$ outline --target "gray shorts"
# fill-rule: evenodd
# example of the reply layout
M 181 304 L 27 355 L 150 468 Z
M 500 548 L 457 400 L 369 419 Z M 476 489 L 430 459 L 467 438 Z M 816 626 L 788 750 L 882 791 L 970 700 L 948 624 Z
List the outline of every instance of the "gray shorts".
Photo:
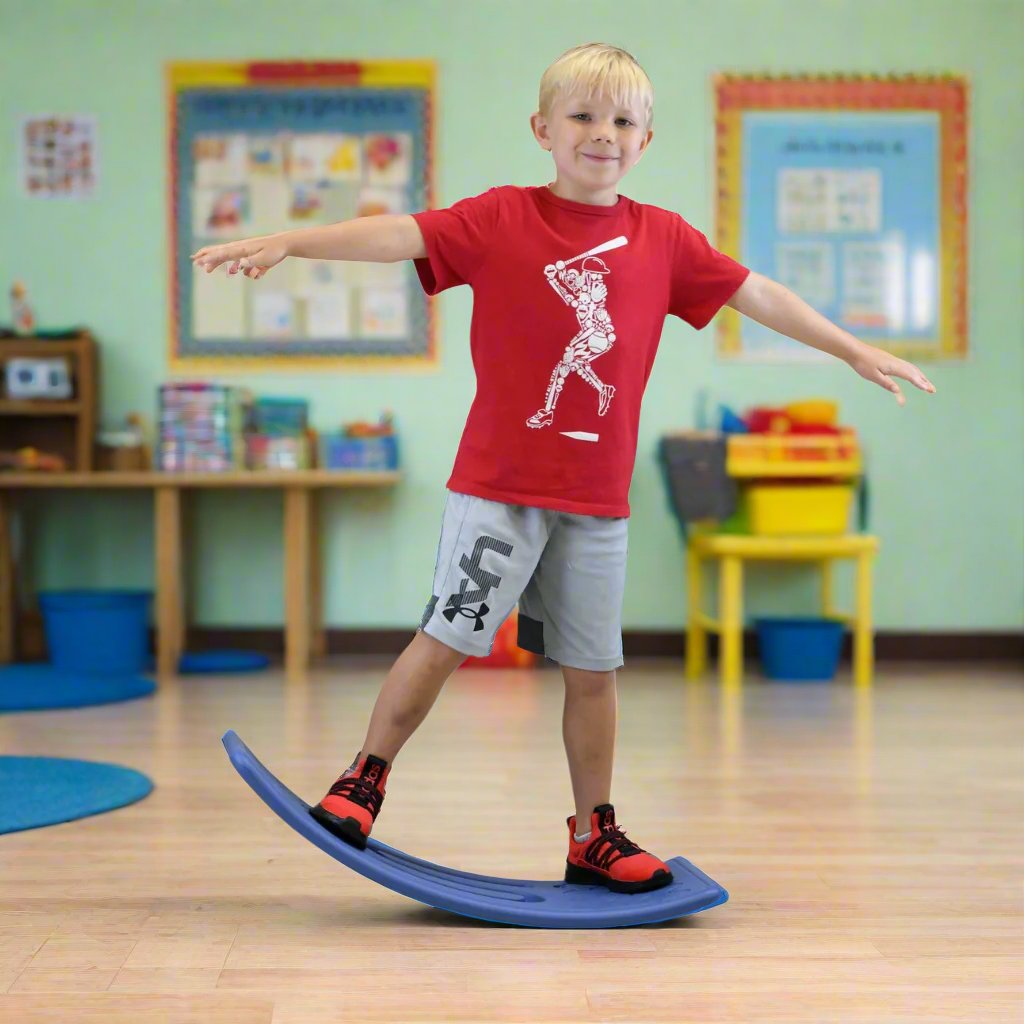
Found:
M 621 619 L 627 554 L 628 519 L 580 515 L 527 506 L 506 504 L 449 491 L 446 499 L 432 591 L 419 630 L 465 654 L 484 658 L 490 653 L 496 633 L 518 602 L 518 646 L 566 666 L 596 671 L 612 670 L 622 665 Z

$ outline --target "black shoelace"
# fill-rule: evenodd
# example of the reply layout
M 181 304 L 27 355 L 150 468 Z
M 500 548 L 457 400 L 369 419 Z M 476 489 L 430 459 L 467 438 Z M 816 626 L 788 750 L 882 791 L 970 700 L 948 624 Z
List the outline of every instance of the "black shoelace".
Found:
M 644 852 L 641 848 L 628 839 L 623 831 L 617 826 L 611 829 L 601 831 L 598 836 L 588 847 L 583 857 L 586 861 L 606 871 L 615 860 Z
M 373 781 L 364 776 L 341 776 L 329 790 L 329 795 L 337 795 L 345 798 L 369 810 L 375 819 L 379 812 L 383 798 Z

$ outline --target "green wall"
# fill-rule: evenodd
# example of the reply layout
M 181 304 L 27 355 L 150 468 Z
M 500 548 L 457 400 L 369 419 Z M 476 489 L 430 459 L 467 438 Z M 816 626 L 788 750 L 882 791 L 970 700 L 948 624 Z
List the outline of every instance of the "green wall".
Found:
M 661 0 L 495 3 L 488 0 L 388 0 L 384 3 L 247 0 L 0 0 L 0 286 L 23 278 L 44 328 L 86 323 L 102 342 L 102 396 L 107 421 L 138 409 L 153 419 L 157 385 L 166 378 L 167 284 L 165 62 L 184 59 L 431 57 L 438 65 L 437 203 L 442 206 L 498 183 L 539 184 L 552 180 L 552 164 L 528 134 L 540 73 L 564 48 L 593 39 L 615 42 L 638 55 L 656 88 L 656 138 L 645 159 L 620 186 L 632 198 L 678 210 L 697 226 L 712 232 L 712 136 L 710 78 L 715 71 L 959 72 L 971 77 L 970 286 L 971 357 L 962 363 L 924 365 L 938 396 L 910 395 L 906 409 L 838 362 L 819 367 L 723 366 L 713 359 L 713 333 L 668 320 L 645 403 L 635 477 L 625 629 L 677 628 L 684 616 L 681 545 L 653 457 L 660 433 L 694 424 L 697 391 L 703 387 L 737 407 L 818 395 L 833 396 L 868 448 L 873 489 L 873 528 L 883 539 L 875 596 L 878 627 L 893 630 L 1007 630 L 1024 626 L 1024 379 L 1022 289 L 1024 278 L 1024 130 L 1020 116 L 1024 70 L 1024 7 L 1016 2 L 945 0 Z M 231 379 L 265 392 L 309 396 L 317 427 L 396 410 L 406 459 L 404 483 L 391 495 L 331 495 L 325 507 L 328 624 L 342 628 L 413 627 L 429 595 L 445 482 L 474 389 L 467 341 L 472 293 L 461 288 L 441 298 L 442 363 L 434 374 L 239 375 Z M 264 625 L 282 621 L 279 507 L 272 495 L 201 495 L 194 508 L 193 616 L 202 624 Z M 149 585 L 153 578 L 148 497 L 67 494 L 26 500 L 36 585 Z M 17 194 L 15 118 L 23 113 L 96 113 L 100 128 L 101 187 L 95 202 L 30 202 Z M 815 591 L 801 570 L 758 573 L 750 590 L 750 611 L 810 611 Z

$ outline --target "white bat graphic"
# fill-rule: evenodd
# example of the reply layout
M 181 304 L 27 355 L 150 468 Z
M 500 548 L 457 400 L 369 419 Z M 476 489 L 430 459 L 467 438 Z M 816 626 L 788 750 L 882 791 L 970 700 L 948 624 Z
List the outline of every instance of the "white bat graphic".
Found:
M 619 236 L 615 238 L 563 262 L 566 267 L 573 263 L 591 256 L 627 245 L 629 240 L 624 236 Z

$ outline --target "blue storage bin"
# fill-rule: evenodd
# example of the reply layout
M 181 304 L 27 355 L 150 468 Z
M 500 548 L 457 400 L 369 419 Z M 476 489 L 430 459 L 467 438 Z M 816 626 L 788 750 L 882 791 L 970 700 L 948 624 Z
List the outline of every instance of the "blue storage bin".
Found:
M 399 460 L 398 435 L 389 435 L 360 438 L 351 438 L 336 434 L 322 435 L 321 444 L 321 466 L 328 469 L 377 470 L 394 470 L 398 468 Z
M 39 598 L 51 663 L 61 670 L 110 675 L 136 674 L 146 671 L 149 662 L 148 639 L 149 612 L 152 595 L 149 591 L 109 590 L 70 590 L 39 593 Z
M 840 656 L 845 625 L 841 621 L 822 618 L 763 618 L 756 621 L 763 672 L 770 679 L 797 681 L 829 681 L 834 678 Z

